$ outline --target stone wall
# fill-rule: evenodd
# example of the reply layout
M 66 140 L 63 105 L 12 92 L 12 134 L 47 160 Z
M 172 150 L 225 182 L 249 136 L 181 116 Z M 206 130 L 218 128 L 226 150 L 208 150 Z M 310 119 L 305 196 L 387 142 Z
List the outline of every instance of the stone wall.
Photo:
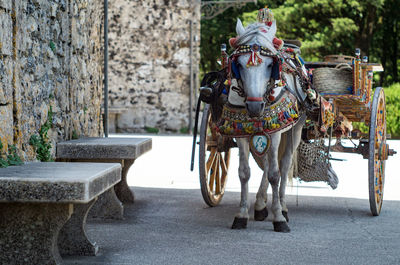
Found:
M 6 151 L 9 145 L 15 145 L 24 160 L 35 160 L 35 153 L 29 142 L 30 137 L 38 132 L 47 119 L 51 107 L 54 114 L 53 127 L 49 133 L 54 148 L 56 142 L 65 139 L 71 139 L 73 135 L 78 136 L 97 136 L 102 135 L 101 105 L 102 101 L 102 36 L 103 0 L 0 0 L 0 123 L 0 138 Z
M 189 110 L 190 78 L 190 22 L 193 21 L 193 58 L 194 72 L 198 72 L 200 29 L 200 0 L 145 0 L 141 1 L 119 0 L 110 2 L 109 12 L 110 66 L 109 74 L 110 78 L 109 90 L 110 110 L 111 114 L 115 108 L 121 111 L 116 121 L 112 120 L 113 115 L 110 115 L 110 130 L 114 121 L 117 132 L 146 132 L 146 127 L 156 128 L 163 132 L 175 132 L 188 127 Z

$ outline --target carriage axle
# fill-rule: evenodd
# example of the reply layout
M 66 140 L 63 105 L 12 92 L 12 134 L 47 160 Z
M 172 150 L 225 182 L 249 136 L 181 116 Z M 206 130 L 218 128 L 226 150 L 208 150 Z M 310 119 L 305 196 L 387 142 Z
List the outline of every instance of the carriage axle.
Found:
M 364 159 L 369 159 L 369 143 L 368 139 L 360 139 L 360 143 L 358 146 L 354 147 L 344 147 L 340 141 L 336 141 L 335 145 L 331 146 L 330 149 L 331 151 L 336 152 L 349 153 L 360 154 L 362 155 Z M 378 151 L 378 159 L 381 160 L 387 160 L 389 156 L 392 156 L 398 153 L 393 149 L 389 149 L 389 145 L 385 143 L 381 143 L 377 151 Z
M 359 154 L 363 155 L 364 160 L 365 159 L 368 158 L 369 153 L 368 140 L 365 140 L 361 139 L 359 145 L 355 147 L 346 147 L 342 145 L 341 141 L 337 141 L 334 145 L 330 147 L 330 151 L 337 152 L 348 153 Z

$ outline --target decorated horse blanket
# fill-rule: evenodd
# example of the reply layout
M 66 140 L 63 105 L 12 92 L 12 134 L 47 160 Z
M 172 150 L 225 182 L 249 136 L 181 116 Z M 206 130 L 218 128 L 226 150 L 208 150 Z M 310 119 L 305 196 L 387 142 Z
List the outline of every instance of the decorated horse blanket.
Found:
M 289 126 L 295 125 L 301 115 L 296 98 L 290 93 L 286 91 L 282 97 L 273 104 L 265 108 L 263 114 L 259 117 L 250 117 L 246 109 L 242 107 L 233 106 L 227 103 L 223 106 L 222 114 L 215 126 L 218 132 L 224 135 L 232 137 L 247 137 L 254 134 L 263 133 L 271 134 L 281 130 Z

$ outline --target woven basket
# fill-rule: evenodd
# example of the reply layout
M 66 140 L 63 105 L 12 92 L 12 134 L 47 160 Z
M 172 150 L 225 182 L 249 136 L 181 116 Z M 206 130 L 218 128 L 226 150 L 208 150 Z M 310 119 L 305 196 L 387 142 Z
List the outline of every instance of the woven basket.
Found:
M 353 79 L 353 75 L 351 66 L 346 63 L 342 63 L 344 64 L 340 64 L 335 68 L 326 68 L 328 67 L 313 69 L 313 83 L 316 90 L 321 93 L 336 94 L 352 94 Z

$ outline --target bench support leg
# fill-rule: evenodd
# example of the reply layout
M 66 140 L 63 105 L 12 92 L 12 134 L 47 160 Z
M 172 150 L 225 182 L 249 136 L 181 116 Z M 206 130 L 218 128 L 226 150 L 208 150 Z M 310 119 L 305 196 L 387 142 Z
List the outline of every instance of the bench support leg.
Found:
M 124 209 L 122 204 L 116 195 L 113 187 L 112 187 L 106 191 L 98 197 L 98 199 L 91 209 L 89 213 L 89 219 L 114 220 L 123 220 L 123 211 Z
M 73 211 L 73 204 L 39 203 L 0 203 L 0 264 L 61 264 L 62 260 L 57 245 L 57 240 L 60 230 L 70 217 Z
M 125 159 L 122 163 L 121 162 L 122 166 L 121 181 L 115 185 L 115 191 L 117 196 L 122 203 L 133 203 L 134 201 L 134 194 L 127 184 L 127 174 L 129 170 L 129 169 L 134 162 L 134 160 Z
M 98 247 L 95 242 L 93 243 L 87 238 L 86 229 L 85 231 L 86 224 L 86 220 L 88 213 L 90 209 L 93 205 L 97 199 L 93 199 L 93 200 L 86 204 L 74 204 L 74 211 L 71 217 L 60 231 L 58 241 L 59 250 L 61 255 L 69 256 L 73 255 L 80 256 L 95 256 L 98 251 Z

